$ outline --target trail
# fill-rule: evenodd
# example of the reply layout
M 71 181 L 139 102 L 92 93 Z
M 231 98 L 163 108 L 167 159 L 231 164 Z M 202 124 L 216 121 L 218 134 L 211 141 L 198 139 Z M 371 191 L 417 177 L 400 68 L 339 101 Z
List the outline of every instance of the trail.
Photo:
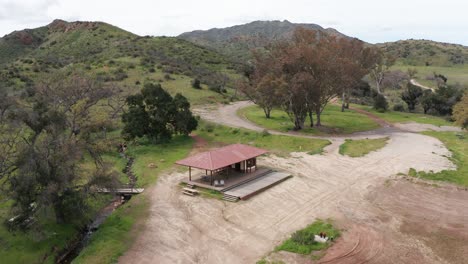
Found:
M 410 79 L 410 83 L 421 88 L 425 90 L 432 90 L 430 91 L 435 92 L 435 89 L 427 86 L 425 86 L 421 84 L 415 80 L 414 79 Z

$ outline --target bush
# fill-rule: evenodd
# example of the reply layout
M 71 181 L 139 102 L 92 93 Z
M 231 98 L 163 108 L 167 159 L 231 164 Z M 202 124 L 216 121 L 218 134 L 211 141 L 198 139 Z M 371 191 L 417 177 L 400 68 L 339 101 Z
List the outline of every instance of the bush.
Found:
M 192 84 L 191 82 L 193 88 L 197 89 L 201 89 L 202 87 L 201 88 L 201 83 L 199 79 L 195 78 L 192 82 Z
M 394 105 L 393 108 L 394 111 L 402 112 L 406 112 L 405 106 L 401 103 L 398 103 Z
M 308 229 L 305 229 L 297 231 L 291 235 L 291 240 L 299 244 L 304 245 L 313 245 L 315 241 L 315 234 L 309 230 Z
M 205 127 L 205 129 L 206 131 L 211 133 L 212 132 L 213 132 L 215 128 L 214 125 L 210 124 L 207 124 Z
M 374 97 L 374 101 L 373 108 L 380 112 L 384 112 L 388 110 L 388 103 L 384 95 L 380 94 L 378 94 Z
M 263 137 L 271 135 L 267 129 L 264 129 L 261 133 Z

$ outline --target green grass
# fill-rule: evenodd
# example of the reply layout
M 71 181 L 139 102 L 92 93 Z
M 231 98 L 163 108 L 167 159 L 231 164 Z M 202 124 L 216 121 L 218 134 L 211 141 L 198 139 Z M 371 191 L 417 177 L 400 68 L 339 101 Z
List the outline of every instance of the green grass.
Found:
M 132 244 L 137 235 L 138 231 L 135 227 L 135 223 L 140 219 L 144 219 L 148 212 L 149 203 L 146 195 L 142 194 L 134 197 L 127 203 L 119 208 L 109 216 L 106 220 L 93 235 L 89 245 L 85 247 L 78 257 L 74 259 L 73 263 L 113 263 L 117 262 L 118 257 L 122 255 Z
M 78 229 L 73 224 L 56 224 L 54 218 L 42 218 L 39 227 L 34 227 L 26 232 L 20 231 L 9 232 L 7 228 L 3 223 L 10 217 L 10 209 L 12 205 L 12 200 L 2 200 L 0 203 L 0 249 L 1 263 L 55 263 L 55 258 L 58 253 L 65 248 L 68 242 L 78 234 Z M 99 195 L 90 198 L 90 208 L 88 217 L 90 220 L 97 211 L 110 201 L 110 196 L 106 195 Z
M 365 131 L 375 129 L 380 126 L 371 119 L 364 115 L 353 111 L 347 110 L 345 112 L 341 112 L 341 107 L 336 105 L 328 105 L 323 112 L 321 118 L 322 124 L 326 132 L 344 134 L 348 134 L 361 131 Z M 293 124 L 288 116 L 284 111 L 275 109 L 271 113 L 271 119 L 266 118 L 261 108 L 257 106 L 251 106 L 240 110 L 238 114 L 245 117 L 252 122 L 268 129 L 285 132 L 293 129 Z M 310 122 L 308 118 L 305 124 L 307 127 L 301 132 L 316 135 L 325 134 L 324 132 L 315 128 L 309 128 Z
M 175 161 L 184 157 L 188 154 L 192 146 L 193 140 L 192 138 L 183 136 L 175 136 L 169 143 L 161 144 L 152 144 L 146 140 L 142 140 L 136 145 L 130 145 L 126 153 L 136 159 L 133 166 L 133 171 L 137 177 L 137 185 L 140 187 L 145 187 L 155 182 L 159 174 L 163 171 L 172 167 Z M 153 162 L 157 167 L 151 169 L 148 165 Z
M 322 250 L 328 248 L 331 244 L 331 242 L 322 243 L 316 242 L 306 245 L 297 243 L 291 238 L 289 238 L 280 245 L 274 250 L 279 251 L 287 251 L 300 254 L 307 255 L 314 251 Z M 305 228 L 300 231 L 302 231 L 312 235 L 313 234 L 317 235 L 321 232 L 325 232 L 329 238 L 333 237 L 334 239 L 340 236 L 340 231 L 333 227 L 330 221 L 325 221 L 318 219 L 313 223 Z
M 468 132 L 432 132 L 423 132 L 423 134 L 437 138 L 445 144 L 446 146 L 452 153 L 450 160 L 457 166 L 457 170 L 444 170 L 440 172 L 435 173 L 431 172 L 416 172 L 413 168 L 409 173 L 410 176 L 419 177 L 426 179 L 440 181 L 444 181 L 453 183 L 464 186 L 468 186 Z
M 352 106 L 368 111 L 383 119 L 388 122 L 393 123 L 401 123 L 414 122 L 424 124 L 431 124 L 437 126 L 453 126 L 454 124 L 440 117 L 415 113 L 401 112 L 393 111 L 389 111 L 381 113 L 377 111 L 370 106 L 359 105 L 353 104 Z
M 139 232 L 142 226 L 140 224 L 146 216 L 148 212 L 149 203 L 147 194 L 143 194 L 135 196 L 126 204 L 117 209 L 100 227 L 96 233 L 92 236 L 90 243 L 72 263 L 114 263 L 132 244 Z M 187 156 L 193 145 L 193 141 L 190 137 L 180 136 L 176 136 L 169 143 L 157 145 L 151 144 L 144 139 L 137 143 L 140 145 L 129 145 L 127 153 L 135 158 L 133 170 L 135 174 L 138 178 L 137 183 L 139 187 L 146 187 L 154 183 L 160 174 L 173 166 L 174 162 Z M 158 168 L 149 168 L 148 163 L 155 163 Z M 215 194 L 208 193 L 214 197 Z
M 426 80 L 426 76 L 433 76 L 434 71 L 435 73 L 442 74 L 448 78 L 448 84 L 454 84 L 458 83 L 466 85 L 468 84 L 468 65 L 446 67 L 438 66 L 412 66 L 400 64 L 392 66 L 391 70 L 400 70 L 406 72 L 408 68 L 415 68 L 418 72 L 415 78 L 420 83 L 436 89 L 436 83 Z
M 340 155 L 346 155 L 352 157 L 360 157 L 364 156 L 373 151 L 375 151 L 384 147 L 389 139 L 388 136 L 384 138 L 374 139 L 370 139 L 354 140 L 346 139 L 344 144 L 340 145 L 339 150 Z
M 324 147 L 330 144 L 329 140 L 316 139 L 312 139 L 296 137 L 266 134 L 244 129 L 234 128 L 218 125 L 206 122 L 202 122 L 196 133 L 208 141 L 212 143 L 222 142 L 231 144 L 240 143 L 252 145 L 260 148 L 264 148 L 276 154 L 287 154 L 290 152 L 304 152 L 321 153 Z

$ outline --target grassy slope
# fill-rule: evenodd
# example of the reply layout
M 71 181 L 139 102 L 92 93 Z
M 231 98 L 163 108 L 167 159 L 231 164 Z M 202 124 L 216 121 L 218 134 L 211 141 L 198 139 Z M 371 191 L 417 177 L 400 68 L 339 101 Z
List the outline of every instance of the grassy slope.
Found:
M 446 120 L 442 118 L 434 116 L 415 113 L 400 112 L 394 111 L 388 111 L 384 113 L 381 113 L 375 110 L 371 106 L 357 105 L 353 104 L 353 106 L 368 111 L 389 122 L 394 123 L 398 123 L 413 122 L 425 124 L 430 124 L 438 126 L 453 126 L 453 123 Z
M 445 170 L 437 173 L 433 173 L 417 172 L 412 169 L 409 174 L 412 176 L 419 177 L 432 180 L 443 181 L 451 182 L 459 185 L 468 186 L 468 132 L 458 132 L 460 133 L 452 132 L 430 132 L 423 132 L 423 134 L 435 137 L 442 141 L 446 146 L 452 153 L 451 161 L 457 166 L 457 170 Z
M 366 116 L 349 110 L 342 112 L 340 107 L 335 105 L 328 105 L 322 113 L 322 124 L 334 133 L 340 133 L 347 134 L 355 132 L 370 130 L 378 128 L 378 124 Z M 288 131 L 292 129 L 293 125 L 286 113 L 281 110 L 273 110 L 270 119 L 265 118 L 263 111 L 260 107 L 254 106 L 241 109 L 239 114 L 244 116 L 251 121 L 258 124 L 263 127 L 274 130 L 283 131 Z M 312 134 L 324 134 L 323 132 L 315 128 L 306 128 L 301 132 Z M 307 118 L 306 123 L 306 127 L 311 122 Z
M 452 85 L 458 83 L 468 85 L 468 64 L 464 65 L 454 66 L 449 67 L 437 66 L 412 66 L 401 64 L 396 64 L 390 69 L 395 70 L 400 70 L 406 72 L 408 68 L 417 69 L 418 72 L 415 79 L 422 84 L 431 87 L 436 88 L 436 84 L 432 81 L 426 80 L 426 77 L 433 76 L 434 71 L 439 74 L 442 74 L 448 78 L 448 83 Z
M 280 250 L 292 252 L 306 255 L 311 253 L 313 251 L 322 250 L 328 248 L 331 244 L 330 242 L 324 243 L 315 242 L 310 245 L 304 245 L 297 243 L 290 238 L 274 249 L 280 252 Z M 310 225 L 303 229 L 301 229 L 309 233 L 317 235 L 321 232 L 325 232 L 329 238 L 330 237 L 337 238 L 340 234 L 339 230 L 335 229 L 332 224 L 328 221 L 324 221 L 319 219 Z
M 196 133 L 204 138 L 209 142 L 239 143 L 250 144 L 254 146 L 267 149 L 274 153 L 283 155 L 290 152 L 301 151 L 312 153 L 321 153 L 323 148 L 331 143 L 327 140 L 302 138 L 298 137 L 284 136 L 265 134 L 245 129 L 231 128 L 223 126 L 210 124 L 211 123 L 203 123 L 200 128 Z
M 347 139 L 344 144 L 340 145 L 339 152 L 340 154 L 345 155 L 352 157 L 359 157 L 364 156 L 371 152 L 382 148 L 386 145 L 389 138 L 387 137 L 385 138 L 373 139 L 351 140 Z

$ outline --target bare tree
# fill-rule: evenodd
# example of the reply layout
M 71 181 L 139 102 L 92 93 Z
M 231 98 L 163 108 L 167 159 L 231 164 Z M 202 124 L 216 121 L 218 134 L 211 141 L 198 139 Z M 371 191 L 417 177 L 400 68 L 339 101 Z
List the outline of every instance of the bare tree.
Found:
M 370 72 L 370 76 L 373 81 L 375 82 L 377 91 L 380 95 L 382 93 L 381 86 L 382 83 L 387 73 L 392 65 L 394 64 L 396 59 L 386 54 L 381 50 L 377 48 L 374 48 L 374 53 L 372 57 L 374 58 L 374 63 L 372 68 Z

